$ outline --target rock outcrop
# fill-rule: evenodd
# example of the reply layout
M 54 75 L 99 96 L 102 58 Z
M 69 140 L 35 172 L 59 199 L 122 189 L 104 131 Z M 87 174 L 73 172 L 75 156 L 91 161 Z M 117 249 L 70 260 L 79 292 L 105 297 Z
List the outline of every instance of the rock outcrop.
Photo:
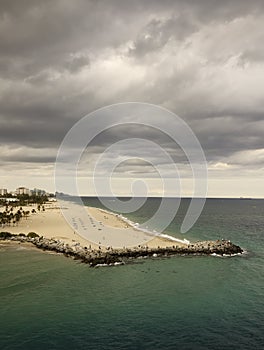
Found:
M 213 255 L 230 256 L 243 253 L 243 249 L 227 240 L 206 241 L 198 242 L 184 246 L 177 246 L 177 245 L 164 248 L 157 248 L 139 247 L 131 249 L 113 249 L 109 248 L 105 251 L 88 249 L 87 247 L 82 247 L 78 244 L 70 245 L 62 241 L 53 239 L 48 239 L 41 237 L 37 237 L 33 238 L 25 236 L 11 235 L 11 237 L 1 237 L 2 240 L 9 239 L 7 240 L 22 242 L 29 242 L 33 244 L 38 248 L 44 250 L 52 251 L 63 254 L 68 257 L 72 257 L 90 265 L 92 267 L 100 265 L 111 265 L 124 264 L 132 259 L 143 258 L 148 258 L 167 257 L 175 255 Z

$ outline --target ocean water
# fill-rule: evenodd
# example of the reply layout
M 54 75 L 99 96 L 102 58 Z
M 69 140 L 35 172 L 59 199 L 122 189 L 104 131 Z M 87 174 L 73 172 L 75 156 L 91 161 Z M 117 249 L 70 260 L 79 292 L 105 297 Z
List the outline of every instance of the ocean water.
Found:
M 22 249 L 18 246 L 0 247 L 0 349 L 177 349 L 264 349 L 264 200 L 241 200 L 211 199 L 206 202 L 203 213 L 193 228 L 183 235 L 178 232 L 188 205 L 188 200 L 183 200 L 177 215 L 165 232 L 176 236 L 193 240 L 227 238 L 238 244 L 248 251 L 246 255 L 229 258 L 209 257 L 175 257 L 167 259 L 142 259 L 128 265 L 112 267 L 91 268 L 74 260 L 32 249 Z M 127 215 L 130 219 L 143 224 L 145 220 L 153 215 L 159 204 L 159 200 L 152 198 L 137 212 Z M 86 205 L 102 206 L 97 199 L 85 197 L 84 201 Z M 171 205 L 175 204 L 171 198 Z

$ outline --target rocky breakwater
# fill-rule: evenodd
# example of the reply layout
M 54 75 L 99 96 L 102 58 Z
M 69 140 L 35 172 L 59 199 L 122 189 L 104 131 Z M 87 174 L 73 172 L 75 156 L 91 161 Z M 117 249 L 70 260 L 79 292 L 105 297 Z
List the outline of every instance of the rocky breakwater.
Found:
M 177 246 L 177 245 L 164 248 L 159 247 L 155 248 L 149 248 L 146 246 L 140 246 L 136 248 L 113 249 L 109 248 L 102 250 L 100 249 L 96 250 L 83 247 L 78 243 L 69 244 L 63 241 L 54 239 L 48 239 L 41 237 L 32 237 L 13 235 L 0 239 L 7 239 L 12 241 L 29 242 L 33 244 L 39 249 L 61 253 L 68 257 L 72 257 L 90 265 L 91 267 L 101 265 L 110 265 L 125 264 L 133 259 L 144 258 L 148 258 L 167 257 L 175 255 L 210 255 L 231 256 L 243 253 L 243 249 L 227 240 L 206 241 L 198 242 L 184 246 Z
M 195 254 L 210 255 L 214 254 L 224 256 L 241 254 L 243 253 L 243 249 L 237 245 L 233 244 L 231 241 L 227 240 L 218 240 L 214 241 L 201 241 L 191 244 L 189 244 L 187 248 L 188 252 L 187 254 Z

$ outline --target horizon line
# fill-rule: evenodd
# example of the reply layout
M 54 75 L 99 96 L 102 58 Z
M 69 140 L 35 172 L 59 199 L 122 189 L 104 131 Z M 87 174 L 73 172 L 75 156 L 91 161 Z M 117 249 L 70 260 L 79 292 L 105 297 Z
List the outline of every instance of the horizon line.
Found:
M 213 196 L 201 197 L 181 196 L 163 196 L 157 195 L 145 196 L 117 195 L 119 196 L 99 195 L 92 195 L 82 194 L 78 196 L 80 197 L 84 197 L 97 198 L 101 197 L 108 198 L 169 198 L 174 199 L 172 198 L 179 199 L 230 199 L 249 200 L 256 200 L 254 199 L 264 200 L 264 197 L 252 197 L 248 196 L 246 197 L 242 196 L 238 197 L 221 197 Z M 76 197 L 75 195 L 69 194 L 64 194 L 67 196 Z

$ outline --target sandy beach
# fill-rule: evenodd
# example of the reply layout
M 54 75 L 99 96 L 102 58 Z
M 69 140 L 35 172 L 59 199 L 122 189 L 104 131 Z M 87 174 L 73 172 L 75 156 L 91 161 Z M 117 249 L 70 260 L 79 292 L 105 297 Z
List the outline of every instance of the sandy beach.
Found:
M 30 210 L 30 215 L 21 219 L 17 226 L 13 225 L 2 227 L 1 231 L 7 231 L 15 234 L 32 232 L 49 239 L 54 239 L 63 241 L 71 245 L 77 245 L 86 246 L 92 249 L 104 249 L 108 247 L 117 248 L 131 248 L 141 246 L 146 246 L 150 248 L 163 247 L 169 247 L 174 245 L 183 246 L 187 244 L 183 241 L 155 235 L 141 230 L 134 227 L 128 222 L 123 220 L 121 216 L 98 208 L 90 207 L 83 207 L 73 204 L 68 205 L 64 204 L 63 214 L 57 202 L 49 204 L 45 204 L 45 211 L 38 211 L 36 206 L 23 207 L 23 210 Z M 36 213 L 31 213 L 32 209 L 36 209 Z M 2 207 L 0 211 L 5 210 Z

